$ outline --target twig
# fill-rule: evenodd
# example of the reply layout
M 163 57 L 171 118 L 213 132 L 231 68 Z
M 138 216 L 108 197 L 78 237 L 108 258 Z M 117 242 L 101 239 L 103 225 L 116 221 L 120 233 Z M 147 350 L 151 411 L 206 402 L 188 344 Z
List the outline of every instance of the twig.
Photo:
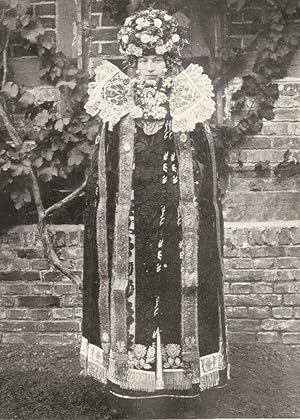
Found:
M 70 202 L 75 198 L 80 196 L 86 186 L 87 182 L 87 178 L 86 176 L 84 180 L 82 183 L 78 188 L 58 202 L 52 205 L 52 206 L 45 210 L 45 217 L 47 217 L 51 215 L 51 214 L 64 206 Z
M 251 49 L 257 40 L 258 37 L 260 33 L 261 32 L 257 32 L 254 36 L 250 44 L 246 47 L 238 52 L 227 68 L 220 76 L 213 80 L 213 83 L 216 89 L 220 87 L 222 84 L 224 80 L 235 66 L 238 61 L 247 51 Z
M 56 209 L 61 207 L 75 197 L 82 191 L 86 184 L 86 179 L 80 187 L 64 199 L 45 210 L 42 200 L 40 189 L 36 175 L 32 167 L 30 167 L 29 175 L 31 183 L 31 190 L 36 207 L 38 216 L 38 227 L 43 245 L 46 253 L 51 263 L 77 285 L 78 288 L 81 289 L 81 282 L 80 278 L 69 270 L 59 259 L 54 249 L 53 244 L 48 231 L 48 224 L 46 221 L 46 217 Z M 13 143 L 19 146 L 23 144 L 23 142 L 14 126 L 11 122 L 6 111 L 3 102 L 3 98 L 0 98 L 0 117 Z
M 6 33 L 6 38 L 2 54 L 3 56 L 3 72 L 2 85 L 1 83 L 2 91 L 7 81 L 8 67 L 8 49 L 10 37 L 10 33 L 9 29 Z

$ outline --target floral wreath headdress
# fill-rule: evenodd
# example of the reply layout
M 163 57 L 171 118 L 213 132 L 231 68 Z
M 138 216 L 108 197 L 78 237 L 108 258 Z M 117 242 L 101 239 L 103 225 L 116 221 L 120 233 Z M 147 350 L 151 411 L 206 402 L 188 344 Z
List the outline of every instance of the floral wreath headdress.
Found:
M 130 66 L 135 66 L 137 58 L 146 55 L 159 55 L 163 56 L 168 67 L 181 64 L 181 51 L 183 47 L 187 42 L 183 30 L 179 27 L 175 18 L 170 15 L 165 11 L 157 9 L 149 8 L 149 9 L 138 11 L 126 19 L 124 24 L 118 34 L 118 40 L 120 44 L 120 52 L 125 55 L 126 60 Z

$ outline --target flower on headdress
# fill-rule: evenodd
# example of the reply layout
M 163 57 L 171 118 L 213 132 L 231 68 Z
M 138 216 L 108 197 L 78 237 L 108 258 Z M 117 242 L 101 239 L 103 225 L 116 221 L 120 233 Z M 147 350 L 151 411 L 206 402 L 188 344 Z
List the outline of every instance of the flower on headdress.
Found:
M 136 106 L 137 107 L 133 107 L 130 112 L 130 116 L 134 119 L 138 119 L 143 117 L 143 112 L 141 108 Z
M 174 34 L 172 37 L 172 41 L 175 43 L 179 42 L 180 38 L 178 34 Z
M 164 16 L 164 20 L 166 21 L 170 21 L 172 19 L 172 15 L 171 17 L 170 15 L 166 13 Z
M 129 44 L 126 50 L 126 53 L 130 55 L 135 55 L 133 56 L 139 57 L 143 55 L 143 51 L 142 48 L 138 47 L 133 44 Z
M 155 19 L 154 20 L 154 25 L 158 28 L 160 28 L 162 26 L 162 22 L 161 19 L 157 18 Z
M 145 356 L 147 351 L 147 347 L 143 345 L 140 344 L 136 344 L 134 348 L 134 354 L 137 359 L 141 359 Z
M 165 54 L 167 51 L 166 46 L 164 45 L 160 45 L 162 46 L 157 46 L 155 49 L 156 54 L 161 55 Z
M 129 40 L 129 36 L 126 34 L 122 36 L 122 42 L 125 44 L 127 44 Z
M 141 42 L 143 43 L 147 43 L 151 42 L 151 37 L 146 33 L 142 33 L 141 38 Z

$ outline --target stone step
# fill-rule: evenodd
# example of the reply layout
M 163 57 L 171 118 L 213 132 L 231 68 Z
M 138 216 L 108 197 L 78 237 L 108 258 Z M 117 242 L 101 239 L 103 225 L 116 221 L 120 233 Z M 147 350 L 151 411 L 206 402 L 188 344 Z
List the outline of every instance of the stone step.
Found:
M 296 176 L 284 178 L 276 177 L 277 176 L 262 177 L 257 175 L 252 171 L 241 173 L 238 172 L 230 174 L 227 185 L 227 190 L 234 192 L 269 191 L 300 191 L 300 176 Z
M 300 219 L 300 192 L 292 191 L 265 191 L 263 192 L 227 192 L 224 198 L 224 220 L 228 222 L 236 222 L 241 221 L 246 223 L 249 222 L 257 222 L 281 220 L 296 220 Z
M 255 164 L 260 161 L 264 161 L 268 160 L 271 163 L 279 163 L 283 161 L 284 153 L 288 148 L 287 146 L 285 149 L 276 149 L 272 148 L 268 149 L 233 149 L 228 152 L 228 163 L 242 162 L 243 165 L 247 163 L 253 163 Z M 291 158 L 295 158 L 296 160 L 300 161 L 300 143 L 297 149 L 290 149 L 292 153 Z
M 231 150 L 250 149 L 258 149 L 262 150 L 267 149 L 282 149 L 283 151 L 287 149 L 300 150 L 300 136 L 288 136 L 272 135 L 268 136 L 260 135 L 254 136 L 248 136 L 240 143 L 236 149 L 234 148 Z

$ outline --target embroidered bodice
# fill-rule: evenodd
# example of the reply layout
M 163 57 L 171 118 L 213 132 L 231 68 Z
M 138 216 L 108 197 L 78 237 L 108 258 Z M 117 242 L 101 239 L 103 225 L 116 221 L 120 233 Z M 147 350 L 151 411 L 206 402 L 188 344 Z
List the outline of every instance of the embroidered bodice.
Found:
M 139 119 L 139 125 L 143 126 L 145 132 L 149 130 L 149 126 L 153 125 L 153 121 L 145 122 L 137 112 L 137 108 L 134 93 L 134 82 L 116 66 L 108 61 L 103 60 L 102 64 L 95 69 L 95 81 L 90 83 L 88 89 L 89 98 L 85 106 L 86 111 L 93 116 L 98 114 L 103 121 L 108 123 L 110 131 L 112 130 L 115 124 L 119 122 L 121 118 L 128 114 L 137 121 Z M 172 128 L 174 132 L 183 132 L 192 131 L 195 127 L 197 123 L 201 123 L 207 120 L 211 117 L 215 110 L 214 96 L 212 83 L 207 75 L 203 73 L 203 69 L 200 65 L 190 64 L 188 68 L 184 70 L 173 79 L 171 92 L 168 99 L 169 103 L 170 115 L 172 119 Z M 161 124 L 158 118 L 158 125 L 162 125 Z M 164 121 L 164 116 L 160 119 Z

